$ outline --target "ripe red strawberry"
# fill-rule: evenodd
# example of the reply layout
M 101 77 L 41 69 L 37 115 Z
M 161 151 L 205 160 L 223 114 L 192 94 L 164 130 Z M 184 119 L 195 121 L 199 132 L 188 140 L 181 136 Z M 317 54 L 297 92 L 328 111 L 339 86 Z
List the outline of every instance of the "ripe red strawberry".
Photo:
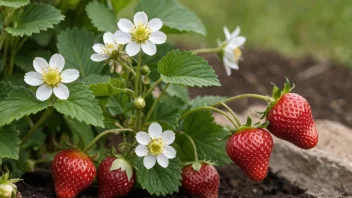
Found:
M 217 198 L 218 196 L 218 190 L 220 182 L 220 177 L 217 171 L 213 165 L 205 163 L 195 162 L 194 164 L 186 166 L 183 170 L 182 177 L 182 185 L 186 192 L 193 196 L 197 196 L 201 198 Z
M 273 141 L 271 135 L 265 129 L 259 128 L 246 128 L 237 132 L 230 137 L 227 142 L 226 149 L 228 155 L 232 160 L 236 164 L 246 173 L 251 180 L 256 181 L 262 181 L 266 177 L 268 170 L 268 166 L 270 157 L 273 147 Z
M 94 180 L 96 173 L 96 168 L 89 156 L 85 153 L 75 149 L 69 149 L 58 152 L 55 157 L 52 164 L 52 170 L 55 188 L 56 194 L 58 198 L 71 198 L 76 197 L 79 193 L 87 188 L 91 185 Z
M 135 183 L 135 175 L 133 172 L 132 166 L 123 158 L 118 158 L 108 157 L 103 160 L 99 167 L 98 173 L 99 187 L 99 198 L 112 198 L 118 196 L 124 196 L 128 194 L 133 188 Z
M 309 104 L 306 99 L 299 95 L 294 93 L 288 93 L 281 96 L 281 97 L 269 110 L 266 117 L 269 122 L 268 129 L 271 133 L 277 137 L 290 142 L 301 148 L 306 149 L 310 149 L 316 146 L 318 142 L 318 135 L 312 115 L 311 109 Z

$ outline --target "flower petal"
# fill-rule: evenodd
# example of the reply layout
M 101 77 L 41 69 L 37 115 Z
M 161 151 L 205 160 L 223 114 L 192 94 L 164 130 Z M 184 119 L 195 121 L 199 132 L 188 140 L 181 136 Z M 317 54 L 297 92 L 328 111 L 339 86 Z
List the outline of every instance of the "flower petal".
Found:
M 158 164 L 164 168 L 168 168 L 167 167 L 169 163 L 169 159 L 164 155 L 162 154 L 158 156 L 157 157 L 157 162 L 160 163 Z
M 167 157 L 167 158 L 172 159 L 176 157 L 176 151 L 173 147 L 169 146 L 165 146 L 163 154 Z
M 143 162 L 144 166 L 148 169 L 150 169 L 155 165 L 156 161 L 156 157 L 152 155 L 148 155 L 144 157 Z
M 121 32 L 123 31 L 119 30 L 114 33 L 115 41 L 120 44 L 126 44 L 132 41 L 132 35 L 129 33 Z
M 230 38 L 232 39 L 237 37 L 238 35 L 239 37 L 240 32 L 240 28 L 238 25 L 236 28 L 231 34 Z
M 155 18 L 151 20 L 147 23 L 147 25 L 152 31 L 153 32 L 160 30 L 163 24 L 161 20 L 159 18 Z
M 229 66 L 227 61 L 225 57 L 223 57 L 223 62 L 227 76 L 231 76 L 231 68 Z
M 53 89 L 54 93 L 56 97 L 62 100 L 66 100 L 69 96 L 69 90 L 67 86 L 61 83 L 60 83 L 55 87 Z
M 148 153 L 148 148 L 144 145 L 138 145 L 135 150 L 136 155 L 140 157 L 143 157 L 147 155 Z
M 237 64 L 238 63 L 232 62 L 234 61 L 227 59 L 229 58 L 226 58 L 223 60 L 225 65 L 227 66 L 225 67 L 228 67 L 232 69 L 238 70 L 239 68 Z
M 41 74 L 37 72 L 29 72 L 27 73 L 26 73 L 24 77 L 24 81 L 28 84 L 32 86 L 38 86 L 43 84 L 42 74 Z
M 130 56 L 135 56 L 140 51 L 141 47 L 142 46 L 138 43 L 134 41 L 132 41 L 128 43 L 126 47 L 126 53 Z
M 110 32 L 106 32 L 106 34 L 105 32 L 103 36 L 104 44 L 111 44 L 115 42 L 114 38 L 114 34 L 113 34 Z
M 138 132 L 136 135 L 136 139 L 138 143 L 144 145 L 148 145 L 150 141 L 150 135 L 149 137 L 148 133 L 141 131 L 143 132 Z
M 100 62 L 105 60 L 109 58 L 110 56 L 106 54 L 94 54 L 92 55 L 91 55 L 90 59 L 96 62 Z
M 135 25 L 142 24 L 147 24 L 148 20 L 148 17 L 145 12 L 137 12 L 134 16 L 134 23 Z
M 45 101 L 46 100 L 51 96 L 53 91 L 52 87 L 51 87 L 46 84 L 41 85 L 37 90 L 36 93 L 36 98 L 41 101 Z
M 167 130 L 163 132 L 161 136 L 164 141 L 167 145 L 169 145 L 173 143 L 175 139 L 175 133 L 173 131 Z
M 225 25 L 223 29 L 225 36 L 226 40 L 229 40 L 231 36 L 231 35 L 227 27 Z
M 104 49 L 103 51 L 104 45 L 99 43 L 98 44 L 94 44 L 93 47 L 92 47 L 95 52 L 99 54 L 103 54 Z
M 131 30 L 134 26 L 132 22 L 130 20 L 123 18 L 119 20 L 117 24 L 118 28 L 122 31 L 127 33 L 131 32 Z
M 154 139 L 154 138 L 158 138 L 161 137 L 162 132 L 162 128 L 161 125 L 160 125 L 157 123 L 153 123 L 149 126 L 148 131 L 148 133 L 150 137 Z
M 61 82 L 66 83 L 70 83 L 78 79 L 79 77 L 79 71 L 75 69 L 68 69 L 64 70 L 61 74 L 61 78 L 62 78 Z
M 241 46 L 245 43 L 246 39 L 246 38 L 242 36 L 238 36 L 240 37 L 237 37 L 231 40 L 230 41 L 228 45 L 229 47 L 234 48 Z
M 142 49 L 146 54 L 151 56 L 155 54 L 156 52 L 156 45 L 152 42 L 148 40 L 146 42 L 141 45 Z
M 157 31 L 156 32 L 152 32 L 150 35 L 149 40 L 156 44 L 160 44 L 165 43 L 167 38 L 166 34 L 162 33 L 164 32 Z
M 60 73 L 63 69 L 65 64 L 65 60 L 64 57 L 60 54 L 55 54 L 50 58 L 49 65 L 50 67 L 54 69 L 57 69 Z
M 33 65 L 35 70 L 39 73 L 42 74 L 43 72 L 43 70 L 47 69 L 49 66 L 48 62 L 44 59 L 40 57 L 36 57 L 33 61 Z

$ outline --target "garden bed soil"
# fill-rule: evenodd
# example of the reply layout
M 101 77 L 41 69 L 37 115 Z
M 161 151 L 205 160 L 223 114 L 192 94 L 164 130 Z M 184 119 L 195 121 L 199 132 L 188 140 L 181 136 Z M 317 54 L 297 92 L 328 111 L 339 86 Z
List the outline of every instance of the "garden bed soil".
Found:
M 328 119 L 341 122 L 348 126 L 352 127 L 352 95 L 350 92 L 352 89 L 352 70 L 342 66 L 333 62 L 319 62 L 309 56 L 298 59 L 290 59 L 272 51 L 254 50 L 246 50 L 244 53 L 244 61 L 240 63 L 240 71 L 234 71 L 231 77 L 226 76 L 224 68 L 215 56 L 205 56 L 209 63 L 213 66 L 221 81 L 222 87 L 196 88 L 191 88 L 191 98 L 200 95 L 216 95 L 231 96 L 246 93 L 270 94 L 272 89 L 271 82 L 281 86 L 284 82 L 284 77 L 287 76 L 290 80 L 296 84 L 295 92 L 300 94 L 307 98 L 313 109 L 313 116 L 316 118 Z M 284 178 L 279 177 L 270 170 L 266 179 L 262 182 L 252 182 L 234 165 L 218 168 L 221 178 L 221 182 L 219 192 L 219 197 L 249 197 L 269 197 L 273 198 L 280 197 L 294 197 L 307 198 L 314 197 L 305 193 L 309 189 L 303 189 L 293 184 Z M 47 198 L 55 197 L 51 173 L 47 168 L 30 173 L 26 173 L 23 177 L 24 183 L 18 183 L 18 188 L 24 198 L 30 197 Z M 256 104 L 261 101 L 249 99 L 231 103 L 230 107 L 239 112 L 244 111 L 250 104 Z M 97 192 L 96 183 L 94 185 L 82 193 L 79 197 L 85 198 L 92 197 L 97 197 Z M 149 197 L 145 191 L 136 189 L 127 197 Z M 168 197 L 187 197 L 180 188 L 180 192 Z

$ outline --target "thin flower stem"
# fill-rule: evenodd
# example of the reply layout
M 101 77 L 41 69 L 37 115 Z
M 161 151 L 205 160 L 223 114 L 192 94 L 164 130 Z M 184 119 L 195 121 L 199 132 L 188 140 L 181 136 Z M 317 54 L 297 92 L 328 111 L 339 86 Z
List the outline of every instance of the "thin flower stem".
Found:
M 227 109 L 235 120 L 237 124 L 237 128 L 239 128 L 241 125 L 242 127 L 242 125 L 237 116 L 232 109 L 225 104 L 226 103 L 221 103 L 221 105 Z
M 124 92 L 128 94 L 133 98 L 135 98 L 135 94 L 134 91 L 133 91 L 130 89 L 126 89 L 128 88 L 122 90 L 124 91 Z
M 197 108 L 189 111 L 182 115 L 179 120 L 181 120 L 188 116 L 189 115 L 195 112 L 203 110 L 209 110 L 217 112 L 225 116 L 236 128 L 237 125 L 236 124 L 227 113 L 214 107 L 208 106 L 203 106 L 198 108 Z
M 135 144 L 132 144 L 130 149 L 126 152 L 125 156 L 128 158 L 132 151 L 136 146 Z
M 193 137 L 191 137 L 187 134 L 183 132 L 180 132 L 180 134 L 184 135 L 186 138 L 187 136 L 187 138 L 190 142 L 191 143 L 193 148 L 195 161 L 198 161 L 198 156 L 197 149 L 195 143 L 192 138 Z
M 27 40 L 29 37 L 24 37 L 16 47 L 15 53 L 17 54 L 19 50 L 20 50 L 23 45 Z
M 162 82 L 162 79 L 161 78 L 157 80 L 147 91 L 143 96 L 143 98 L 147 97 L 149 94 L 149 93 L 153 91 L 156 86 Z
M 107 130 L 101 133 L 94 138 L 88 145 L 84 150 L 85 152 L 89 150 L 99 139 L 108 134 L 114 133 L 115 134 L 119 134 L 119 133 L 124 131 L 128 131 L 132 132 L 134 130 L 132 129 L 125 128 L 121 129 L 115 129 Z
M 37 122 L 33 125 L 25 136 L 23 136 L 21 140 L 21 144 L 23 144 L 28 140 L 29 140 L 34 133 L 41 125 L 51 114 L 53 111 L 53 107 L 49 106 L 41 116 Z
M 135 79 L 134 87 L 134 91 L 137 96 L 139 96 L 139 89 L 138 91 L 139 87 L 138 85 L 140 78 L 140 70 L 141 64 L 142 52 L 139 52 L 138 56 L 137 69 Z
M 221 105 L 221 103 L 225 103 L 233 101 L 240 99 L 247 98 L 254 98 L 263 100 L 271 102 L 275 101 L 274 100 L 274 99 L 268 96 L 265 96 L 257 94 L 244 94 L 236 96 L 235 96 L 221 101 L 211 106 L 215 107 Z
M 135 76 L 136 76 L 136 73 L 132 68 L 122 61 L 116 61 L 123 66 L 123 67 L 129 71 Z
M 215 47 L 217 48 L 205 48 L 193 50 L 191 50 L 191 52 L 196 54 L 201 53 L 217 52 L 218 52 L 223 48 L 219 47 Z
M 157 104 L 158 104 L 161 98 L 166 92 L 166 91 L 168 88 L 170 84 L 167 84 L 164 89 L 160 94 L 156 100 L 154 102 L 149 110 L 145 119 L 145 121 L 148 121 Z

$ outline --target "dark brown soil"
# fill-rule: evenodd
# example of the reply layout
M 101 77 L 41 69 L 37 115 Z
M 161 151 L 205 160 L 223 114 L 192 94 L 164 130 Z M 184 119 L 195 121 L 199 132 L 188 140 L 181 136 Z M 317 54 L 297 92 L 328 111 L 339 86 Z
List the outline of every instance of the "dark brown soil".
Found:
M 196 88 L 191 89 L 191 96 L 194 97 L 198 95 L 215 95 L 232 96 L 244 93 L 248 93 L 271 94 L 272 87 L 271 82 L 281 86 L 285 81 L 284 77 L 286 76 L 297 85 L 294 92 L 301 94 L 310 102 L 312 109 L 315 118 L 323 118 L 338 121 L 352 127 L 352 70 L 332 62 L 318 62 L 310 57 L 306 57 L 299 59 L 290 59 L 272 51 L 252 50 L 248 50 L 244 52 L 244 61 L 240 63 L 240 71 L 234 71 L 231 77 L 226 76 L 224 69 L 216 56 L 206 56 L 218 75 L 223 86 L 219 87 L 204 88 L 200 89 Z M 268 197 L 272 198 L 281 197 L 292 197 L 309 198 L 313 196 L 305 194 L 306 189 L 301 189 L 283 178 L 281 178 L 269 171 L 268 177 L 262 182 L 257 183 L 249 180 L 235 165 L 231 165 L 218 169 L 221 176 L 221 183 L 219 193 L 219 197 L 248 198 Z M 51 173 L 47 170 L 41 170 L 34 173 L 28 173 L 23 176 L 25 184 L 19 182 L 18 187 L 24 198 L 30 197 L 45 198 L 55 197 Z M 236 111 L 241 111 L 251 104 L 261 103 L 261 101 L 247 99 L 231 103 L 230 106 Z M 97 197 L 97 191 L 96 183 L 78 197 L 86 198 L 93 197 Z M 140 189 L 136 189 L 127 197 L 150 197 L 146 192 Z M 188 197 L 180 188 L 180 192 L 169 197 Z
M 271 94 L 273 86 L 271 82 L 282 88 L 286 75 L 296 86 L 293 92 L 300 94 L 308 100 L 312 108 L 313 116 L 316 118 L 328 119 L 340 122 L 348 126 L 352 127 L 352 69 L 338 64 L 331 61 L 323 62 L 319 62 L 310 56 L 297 59 L 291 59 L 283 56 L 276 52 L 250 49 L 244 52 L 244 60 L 238 64 L 240 68 L 238 71 L 233 70 L 232 74 L 229 78 L 225 72 L 224 68 L 216 56 L 204 56 L 213 67 L 218 75 L 223 87 L 197 88 L 191 89 L 191 96 L 194 97 L 198 95 L 212 95 L 233 96 L 245 93 Z M 263 104 L 261 100 L 245 99 L 229 104 L 232 109 L 239 112 L 243 111 L 248 105 L 260 103 Z

